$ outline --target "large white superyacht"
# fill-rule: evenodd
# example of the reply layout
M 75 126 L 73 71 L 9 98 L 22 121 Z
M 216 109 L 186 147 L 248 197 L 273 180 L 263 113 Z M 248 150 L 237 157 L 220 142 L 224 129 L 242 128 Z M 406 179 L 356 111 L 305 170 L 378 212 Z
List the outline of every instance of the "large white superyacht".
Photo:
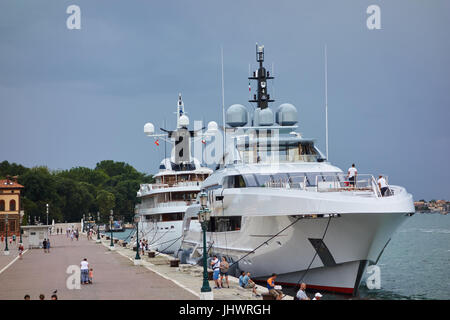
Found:
M 377 182 L 371 174 L 357 174 L 356 180 L 348 179 L 347 173 L 330 163 L 314 144 L 314 140 L 305 138 L 298 132 L 296 108 L 291 104 L 281 104 L 274 115 L 268 105 L 273 101 L 268 92 L 267 80 L 274 79 L 263 66 L 264 48 L 258 45 L 256 55 L 259 68 L 248 79 L 257 81 L 257 92 L 249 102 L 257 104 L 252 116 L 243 105 L 236 104 L 229 107 L 226 113 L 226 150 L 222 166 L 203 182 L 202 189 L 207 195 L 211 216 L 207 229 L 207 253 L 226 257 L 235 271 L 250 271 L 253 278 L 264 282 L 272 273 L 278 273 L 277 284 L 294 286 L 304 281 L 309 288 L 355 295 L 367 266 L 376 264 L 396 229 L 415 212 L 412 197 L 404 187 L 391 185 L 383 197 Z M 182 262 L 197 262 L 203 251 L 200 225 L 197 218 L 200 204 L 193 204 L 186 212 L 183 225 L 184 235 L 181 249 L 178 254 Z
M 155 143 L 159 145 L 159 139 L 166 139 L 173 146 L 170 157 L 163 159 L 160 164 L 158 173 L 154 175 L 155 183 L 147 184 L 141 184 L 140 189 L 137 193 L 137 197 L 141 198 L 141 202 L 137 207 L 138 213 L 141 217 L 139 227 L 139 238 L 147 240 L 151 249 L 166 253 L 176 252 L 180 247 L 184 214 L 189 205 L 195 200 L 200 189 L 200 184 L 211 174 L 212 170 L 201 165 L 199 160 L 191 156 L 190 149 L 191 140 L 197 133 L 188 130 L 189 120 L 184 111 L 184 104 L 179 94 L 176 113 L 177 121 L 177 128 L 173 131 L 162 129 L 165 133 L 161 134 L 154 134 L 154 124 L 147 123 L 144 128 L 144 132 L 148 135 L 155 138 Z

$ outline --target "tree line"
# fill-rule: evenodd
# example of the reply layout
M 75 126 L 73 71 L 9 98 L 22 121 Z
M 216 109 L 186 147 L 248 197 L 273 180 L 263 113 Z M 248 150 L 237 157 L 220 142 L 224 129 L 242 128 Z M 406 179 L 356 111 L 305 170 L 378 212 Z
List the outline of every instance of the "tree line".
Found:
M 26 225 L 30 219 L 32 224 L 35 218 L 46 223 L 46 204 L 49 204 L 49 224 L 53 219 L 57 222 L 75 222 L 80 221 L 84 214 L 87 218 L 89 214 L 96 218 L 99 211 L 103 223 L 109 221 L 109 211 L 113 210 L 115 219 L 122 218 L 126 221 L 132 221 L 135 206 L 140 200 L 135 196 L 141 184 L 154 182 L 153 177 L 140 172 L 130 165 L 124 162 L 117 162 L 110 160 L 105 160 L 96 164 L 94 169 L 83 167 L 75 167 L 68 170 L 50 170 L 44 166 L 30 168 L 6 161 L 0 162 L 0 179 L 4 179 L 8 176 L 18 176 L 18 182 L 25 187 L 22 193 L 21 209 L 25 212 L 22 223 Z

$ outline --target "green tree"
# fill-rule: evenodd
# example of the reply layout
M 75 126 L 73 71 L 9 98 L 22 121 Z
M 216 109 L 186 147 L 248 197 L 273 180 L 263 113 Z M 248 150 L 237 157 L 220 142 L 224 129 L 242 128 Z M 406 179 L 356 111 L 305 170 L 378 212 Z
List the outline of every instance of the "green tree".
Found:
M 101 218 L 103 222 L 108 221 L 109 212 L 115 207 L 115 198 L 114 194 L 109 192 L 105 190 L 100 190 L 97 194 L 96 200 L 99 211 L 101 215 Z

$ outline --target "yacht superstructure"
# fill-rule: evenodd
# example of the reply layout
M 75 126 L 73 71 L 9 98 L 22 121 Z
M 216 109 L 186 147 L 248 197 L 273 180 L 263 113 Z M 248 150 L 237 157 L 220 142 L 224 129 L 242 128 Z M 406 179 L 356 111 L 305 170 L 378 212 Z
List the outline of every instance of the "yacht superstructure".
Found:
M 235 270 L 250 271 L 253 278 L 264 281 L 273 273 L 278 273 L 277 283 L 283 285 L 297 285 L 303 281 L 311 288 L 355 295 L 367 265 L 376 264 L 396 229 L 415 212 L 412 197 L 402 186 L 390 186 L 388 196 L 382 196 L 376 180 L 369 174 L 358 174 L 354 182 L 348 179 L 346 172 L 328 162 L 311 139 L 307 139 L 297 132 L 297 110 L 292 104 L 281 104 L 274 115 L 269 106 L 272 101 L 267 89 L 267 80 L 273 79 L 263 66 L 265 48 L 257 46 L 257 60 L 260 66 L 249 79 L 258 81 L 257 92 L 249 102 L 258 104 L 249 122 L 248 110 L 242 105 L 232 105 L 226 112 L 227 126 L 225 130 L 227 144 L 224 165 L 203 182 L 202 189 L 207 193 L 209 206 L 212 211 L 207 233 L 208 253 L 226 257 Z M 204 249 L 201 240 L 201 227 L 196 219 L 200 205 L 194 203 L 185 213 L 182 249 L 178 254 L 183 260 L 194 262 L 199 259 Z
M 155 183 L 141 185 L 136 195 L 142 199 L 137 211 L 141 216 L 141 222 L 139 226 L 139 238 L 147 240 L 151 249 L 166 253 L 176 252 L 180 247 L 184 214 L 189 205 L 195 200 L 200 189 L 200 184 L 211 174 L 212 170 L 201 165 L 198 159 L 191 157 L 190 150 L 190 141 L 197 133 L 188 130 L 189 120 L 184 111 L 184 104 L 180 94 L 177 105 L 177 128 L 173 131 L 164 130 L 164 134 L 154 135 L 154 126 L 148 122 L 144 129 L 147 135 L 159 138 L 168 138 L 173 145 L 171 156 L 162 160 L 159 167 L 159 172 L 154 175 Z

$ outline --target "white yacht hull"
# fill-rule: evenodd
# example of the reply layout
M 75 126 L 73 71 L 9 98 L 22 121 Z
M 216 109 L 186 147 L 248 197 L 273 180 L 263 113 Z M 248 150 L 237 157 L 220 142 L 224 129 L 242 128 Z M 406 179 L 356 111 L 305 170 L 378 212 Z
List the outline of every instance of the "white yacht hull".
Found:
M 239 193 L 224 195 L 224 211 L 218 215 L 242 214 L 242 229 L 237 231 L 208 233 L 207 237 L 212 253 L 229 257 L 233 261 L 238 261 L 237 265 L 239 270 L 251 272 L 253 279 L 266 280 L 273 272 L 278 274 L 277 283 L 284 285 L 297 285 L 300 281 L 305 283 L 311 288 L 351 294 L 356 294 L 362 276 L 367 265 L 376 263 L 396 230 L 414 211 L 410 195 L 398 189 L 398 195 L 387 198 L 366 199 L 359 197 L 341 198 L 342 204 L 338 206 L 330 193 L 327 198 L 334 206 L 327 206 L 327 199 L 323 194 L 307 192 L 298 193 L 295 200 L 292 195 L 293 190 L 284 190 L 284 197 L 271 189 L 272 196 L 278 198 L 276 203 L 268 201 L 265 205 L 259 189 L 259 202 L 252 198 L 252 190 Z M 201 235 L 197 221 L 193 220 L 190 224 L 190 231 L 185 234 L 182 246 L 185 255 L 191 258 L 199 256 L 202 252 Z M 258 210 L 245 207 L 246 203 L 254 203 Z M 274 205 L 283 210 L 290 210 L 291 214 L 274 210 Z M 314 212 L 320 216 L 314 218 L 304 216 Z M 308 207 L 316 209 L 312 212 L 303 210 Z M 395 208 L 395 212 L 388 211 L 389 207 Z M 198 210 L 192 207 L 188 209 L 187 216 L 190 210 Z M 358 206 L 364 210 L 356 212 Z M 277 235 L 283 228 L 287 229 Z M 320 197 L 313 200 L 314 195 Z M 367 205 L 372 201 L 372 206 Z M 297 217 L 302 217 L 296 222 Z
M 149 245 L 149 249 L 164 253 L 171 254 L 178 251 L 181 246 L 182 227 L 183 221 L 179 219 L 178 221 L 156 222 L 142 222 L 142 230 L 140 230 L 140 239 L 144 239 L 148 241 Z

